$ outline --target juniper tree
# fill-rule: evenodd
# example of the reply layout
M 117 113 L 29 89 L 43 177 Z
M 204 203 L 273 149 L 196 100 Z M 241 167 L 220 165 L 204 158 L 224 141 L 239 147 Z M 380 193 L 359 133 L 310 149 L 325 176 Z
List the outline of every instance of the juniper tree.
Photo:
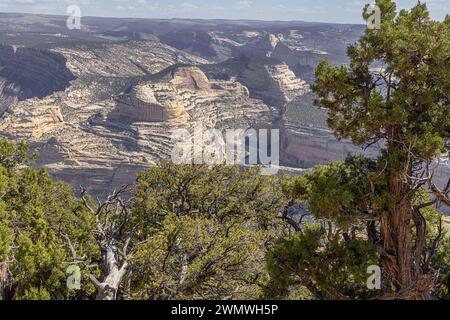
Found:
M 375 2 L 381 10 L 381 29 L 367 30 L 359 41 L 348 49 L 349 65 L 334 67 L 325 61 L 317 67 L 314 91 L 318 97 L 315 104 L 328 110 L 330 126 L 339 138 L 350 139 L 355 143 L 365 147 L 377 143 L 382 147 L 378 160 L 377 177 L 385 177 L 386 190 L 377 197 L 377 201 L 370 211 L 379 226 L 380 238 L 377 249 L 381 255 L 381 264 L 386 276 L 384 286 L 385 298 L 428 299 L 433 285 L 433 279 L 424 272 L 422 260 L 426 236 L 426 223 L 421 210 L 437 202 L 450 205 L 448 194 L 450 183 L 444 190 L 431 181 L 433 176 L 430 165 L 435 159 L 448 153 L 450 129 L 450 16 L 441 22 L 431 20 L 425 4 L 419 3 L 409 11 L 403 10 L 397 13 L 395 1 L 379 0 Z M 436 201 L 416 201 L 418 193 L 424 186 L 433 191 Z
M 398 294 L 390 287 L 381 288 L 381 279 L 374 273 L 370 278 L 368 272 L 378 272 L 378 260 L 383 254 L 382 238 L 379 229 L 379 219 L 374 213 L 383 204 L 388 187 L 386 177 L 380 172 L 376 161 L 359 156 L 352 156 L 344 161 L 317 166 L 315 170 L 300 177 L 284 176 L 283 189 L 291 206 L 295 207 L 300 203 L 304 209 L 291 211 L 287 216 L 294 232 L 291 236 L 280 239 L 267 255 L 267 266 L 271 279 L 265 290 L 266 297 L 271 298 L 306 299 L 344 299 L 407 298 Z M 450 252 L 450 237 L 443 224 L 444 216 L 433 207 L 428 204 L 419 209 L 426 222 L 424 244 L 420 261 L 420 268 L 430 281 L 428 292 L 433 298 L 446 299 L 450 297 L 450 274 L 449 270 Z M 423 188 L 415 194 L 414 204 L 431 203 L 429 194 Z M 423 235 L 412 232 L 412 242 L 416 241 Z
M 279 211 L 285 204 L 277 177 L 260 176 L 258 169 L 242 170 L 236 167 L 220 166 L 210 168 L 202 165 L 177 166 L 170 163 L 162 163 L 139 175 L 137 190 L 132 209 L 133 215 L 146 222 L 146 231 L 142 240 L 146 242 L 137 251 L 133 265 L 132 289 L 132 297 L 150 299 L 257 299 L 262 293 L 262 289 L 267 279 L 265 267 L 265 255 L 279 236 L 283 235 L 284 223 L 280 218 Z
M 92 292 L 92 288 L 85 288 L 82 292 L 77 293 L 69 289 L 66 284 L 67 277 L 66 270 L 72 261 L 70 252 L 67 248 L 63 235 L 68 235 L 78 243 L 80 248 L 90 253 L 90 220 L 85 209 L 70 187 L 60 182 L 56 182 L 43 170 L 30 168 L 32 158 L 26 144 L 22 143 L 13 143 L 5 139 L 0 139 L 0 299 L 71 299 L 81 294 L 85 297 L 89 297 Z

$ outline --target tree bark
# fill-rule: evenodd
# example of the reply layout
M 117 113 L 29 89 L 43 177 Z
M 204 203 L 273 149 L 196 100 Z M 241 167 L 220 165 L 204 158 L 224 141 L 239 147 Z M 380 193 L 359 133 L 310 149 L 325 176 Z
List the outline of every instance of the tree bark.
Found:
M 381 263 L 389 279 L 391 290 L 393 289 L 395 299 L 402 299 L 425 300 L 430 299 L 429 291 L 420 266 L 420 259 L 423 253 L 425 237 L 425 226 L 423 218 L 419 212 L 414 212 L 413 193 L 409 184 L 403 180 L 401 176 L 395 170 L 389 171 L 388 186 L 388 190 L 391 198 L 387 209 L 382 215 L 380 221 L 380 230 L 383 242 L 384 253 L 381 258 Z M 417 230 L 416 234 L 415 247 L 413 236 L 412 227 L 413 221 Z
M 2 298 L 2 300 L 7 300 L 8 292 L 7 293 L 8 289 L 7 287 L 8 277 L 7 262 L 1 262 L 0 260 L 0 295 Z
M 118 291 L 121 284 L 124 276 L 128 268 L 128 264 L 125 260 L 121 266 L 119 260 L 120 260 L 116 246 L 108 246 L 103 253 L 103 260 L 104 266 L 107 272 L 104 279 L 101 283 L 91 275 L 91 279 L 97 289 L 97 295 L 96 300 L 116 300 Z

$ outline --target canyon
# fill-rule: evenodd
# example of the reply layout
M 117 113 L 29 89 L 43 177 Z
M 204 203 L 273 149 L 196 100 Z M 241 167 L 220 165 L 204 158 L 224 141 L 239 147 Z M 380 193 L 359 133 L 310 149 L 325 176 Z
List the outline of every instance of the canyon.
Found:
M 311 86 L 314 81 L 314 70 L 320 60 L 327 58 L 333 65 L 346 63 L 346 47 L 357 39 L 363 30 L 363 26 L 286 22 L 116 19 L 108 18 L 85 18 L 82 30 L 70 32 L 64 28 L 64 17 L 2 14 L 2 21 L 10 21 L 0 25 L 0 135 L 15 140 L 25 140 L 40 154 L 36 166 L 45 166 L 54 176 L 75 186 L 84 185 L 94 195 L 103 196 L 113 188 L 133 183 L 138 172 L 170 156 L 173 149 L 172 134 L 179 129 L 193 130 L 198 122 L 208 128 L 225 129 L 279 129 L 281 134 L 281 165 L 285 171 L 300 172 L 330 161 L 344 159 L 347 155 L 362 152 L 374 156 L 378 151 L 377 145 L 365 150 L 347 141 L 338 141 L 328 127 L 326 112 L 314 106 Z M 449 176 L 450 163 L 443 161 L 436 167 L 436 176 L 441 184 Z

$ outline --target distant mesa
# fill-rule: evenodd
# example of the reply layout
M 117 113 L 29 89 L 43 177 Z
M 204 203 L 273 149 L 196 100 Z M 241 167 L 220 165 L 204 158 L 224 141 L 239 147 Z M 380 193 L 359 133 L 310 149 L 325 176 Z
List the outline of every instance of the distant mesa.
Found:
M 310 87 L 304 80 L 297 78 L 294 72 L 290 69 L 288 65 L 275 59 L 264 56 L 252 57 L 243 54 L 238 57 L 226 61 L 220 64 L 202 66 L 208 76 L 218 79 L 229 79 L 234 78 L 246 88 L 250 92 L 250 97 L 261 100 L 268 105 L 282 108 L 288 103 L 302 96 L 310 91 Z
M 187 122 L 186 113 L 184 101 L 180 98 L 181 91 L 207 91 L 211 89 L 210 82 L 204 73 L 197 67 L 180 67 L 164 75 L 157 81 L 143 82 L 132 87 L 128 92 L 115 97 L 117 105 L 115 111 L 114 109 L 108 117 L 112 120 L 119 120 L 124 118 L 136 122 Z
M 134 122 L 168 122 L 185 123 L 188 121 L 187 116 L 187 111 L 192 105 L 201 101 L 225 101 L 231 97 L 244 99 L 248 99 L 250 95 L 249 89 L 234 79 L 226 80 L 210 80 L 200 68 L 195 66 L 175 66 L 167 69 L 156 75 L 154 79 L 148 81 L 144 81 L 131 87 L 122 94 L 115 97 L 116 107 L 109 115 L 109 120 L 115 122 L 127 120 Z
M 136 122 L 164 122 L 174 120 L 180 120 L 183 116 L 184 112 L 183 107 L 178 105 L 176 99 L 172 99 L 162 94 L 167 91 L 173 91 L 173 88 L 169 84 L 159 83 L 143 83 L 133 87 L 130 93 L 120 95 L 115 97 L 116 107 L 109 116 L 111 121 L 127 119 Z
M 173 71 L 171 75 L 172 79 L 170 81 L 176 88 L 194 91 L 199 90 L 210 90 L 210 85 L 209 80 L 205 74 L 197 67 L 181 67 Z

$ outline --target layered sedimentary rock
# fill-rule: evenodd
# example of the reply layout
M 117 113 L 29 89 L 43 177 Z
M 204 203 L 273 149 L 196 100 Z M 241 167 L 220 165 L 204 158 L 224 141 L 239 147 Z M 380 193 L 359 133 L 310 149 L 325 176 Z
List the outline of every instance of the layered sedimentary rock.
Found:
M 136 173 L 151 164 L 152 159 L 158 159 L 160 150 L 156 149 L 148 153 L 139 149 L 139 128 L 118 122 L 114 124 L 110 123 L 108 128 L 94 125 L 96 120 L 105 118 L 117 108 L 116 97 L 133 83 L 140 83 L 139 79 L 178 63 L 190 64 L 207 63 L 204 60 L 154 41 L 146 42 L 133 42 L 110 45 L 98 43 L 51 48 L 41 55 L 51 57 L 61 57 L 62 65 L 55 63 L 47 69 L 50 74 L 56 73 L 55 79 L 64 84 L 66 80 L 59 79 L 67 69 L 74 77 L 67 87 L 52 87 L 51 79 L 46 80 L 47 72 L 41 71 L 36 66 L 21 74 L 7 73 L 9 79 L 30 74 L 30 80 L 38 79 L 38 84 L 27 82 L 28 90 L 41 90 L 45 98 L 35 98 L 19 101 L 18 96 L 2 95 L 2 101 L 8 101 L 0 111 L 0 131 L 2 135 L 17 139 L 25 139 L 41 153 L 37 163 L 46 165 L 55 175 L 69 182 L 86 184 L 92 190 L 97 193 L 107 190 L 114 181 L 116 185 L 133 182 Z M 5 91 L 20 93 L 20 90 L 0 80 L 0 85 Z M 142 92 L 137 85 L 136 97 L 143 98 Z M 163 123 L 155 130 L 167 133 Z M 58 71 L 51 68 L 61 68 L 62 75 L 58 75 Z M 27 61 L 22 62 L 23 67 L 28 67 Z M 43 61 L 42 57 L 38 56 L 36 61 Z M 48 92 L 40 89 L 51 88 Z M 40 72 L 41 79 L 35 77 Z M 179 117 L 174 112 L 172 117 Z M 127 168 L 122 175 L 122 168 Z M 17 57 L 19 65 L 22 60 Z M 150 132 L 156 131 L 151 127 Z
M 162 32 L 159 36 L 162 42 L 179 49 L 208 59 L 217 62 L 224 61 L 232 57 L 233 48 L 241 45 L 221 34 L 221 32 L 213 32 L 197 30 L 172 30 L 170 31 Z
M 203 59 L 182 51 L 173 48 L 157 41 L 133 41 L 121 43 L 97 43 L 86 45 L 75 45 L 71 46 L 54 48 L 53 50 L 63 55 L 67 60 L 67 66 L 75 75 L 87 77 L 87 76 L 118 77 L 131 77 L 156 73 L 176 63 L 196 64 L 208 62 Z
M 179 89 L 194 91 L 207 91 L 210 89 L 210 85 L 209 80 L 205 74 L 198 68 L 186 67 L 180 67 L 171 72 L 170 77 L 171 77 L 170 82 L 174 86 Z
M 65 90 L 75 78 L 74 74 L 66 67 L 66 60 L 64 56 L 44 49 L 37 49 L 0 45 L 0 116 L 10 108 L 19 102 L 29 99 L 34 98 L 40 99 L 59 91 Z
M 130 93 L 117 96 L 115 99 L 117 106 L 115 110 L 109 115 L 110 119 L 121 121 L 122 120 L 128 120 L 136 122 L 160 122 L 173 121 L 186 122 L 185 107 L 179 101 L 176 95 L 176 89 L 169 84 L 159 83 L 143 83 L 133 87 Z M 175 94 L 167 94 L 167 92 Z
M 277 107 L 281 110 L 286 104 L 310 91 L 309 85 L 302 80 L 296 77 L 292 70 L 285 64 L 276 60 L 267 57 L 251 58 L 244 55 L 220 64 L 203 66 L 203 68 L 211 77 L 219 79 L 222 78 L 226 79 L 235 78 L 246 87 L 247 87 L 252 98 L 263 100 L 267 104 Z
M 5 113 L 0 124 L 0 131 L 4 131 L 7 135 L 15 138 L 28 140 L 39 139 L 48 133 L 64 127 L 64 119 L 59 106 L 53 105 L 46 105 L 44 101 L 37 102 L 35 99 L 33 102 L 29 101 L 27 107 L 24 103 L 24 107 L 13 111 Z M 36 105 L 31 106 L 30 102 L 32 103 L 36 103 Z
M 13 138 L 25 139 L 41 152 L 38 164 L 44 165 L 58 177 L 75 185 L 83 184 L 98 195 L 113 186 L 131 183 L 138 172 L 160 160 L 169 157 L 173 151 L 174 143 L 171 133 L 181 128 L 191 131 L 200 123 L 204 128 L 228 129 L 271 128 L 279 116 L 283 106 L 297 96 L 301 96 L 308 88 L 301 80 L 297 80 L 286 65 L 271 60 L 251 62 L 248 57 L 228 62 L 216 68 L 204 60 L 154 41 L 130 41 L 129 43 L 77 45 L 51 48 L 52 54 L 64 57 L 68 70 L 76 77 L 67 88 L 56 91 L 44 98 L 28 99 L 9 106 L 0 120 L 0 131 Z M 225 70 L 226 76 L 220 75 Z
M 132 183 L 138 172 L 160 160 L 169 157 L 173 150 L 172 132 L 181 128 L 192 130 L 197 123 L 201 123 L 205 128 L 215 128 L 222 129 L 235 128 L 244 129 L 260 125 L 269 126 L 277 113 L 261 101 L 251 98 L 248 89 L 234 78 L 228 79 L 218 79 L 210 78 L 198 67 L 185 64 L 184 60 L 171 62 L 174 66 L 153 75 L 145 75 L 141 73 L 133 77 L 127 76 L 131 69 L 123 68 L 118 76 L 104 76 L 101 63 L 100 70 L 91 70 L 88 75 L 79 72 L 86 67 L 74 67 L 73 58 L 68 55 L 67 60 L 77 78 L 66 91 L 59 91 L 43 99 L 31 99 L 17 103 L 9 108 L 0 121 L 0 130 L 11 137 L 27 139 L 41 154 L 38 163 L 44 165 L 58 177 L 74 185 L 85 184 L 94 194 L 100 194 L 112 186 Z M 155 65 L 146 65 L 149 70 L 159 70 L 159 66 L 166 62 L 154 60 Z M 95 72 L 102 73 L 102 76 L 92 77 Z M 63 54 L 66 49 L 54 49 Z M 84 62 L 96 68 L 88 59 Z M 83 50 L 79 56 L 85 55 Z
M 206 128 L 230 129 L 263 128 L 281 128 L 281 161 L 286 166 L 310 168 L 316 164 L 345 158 L 347 154 L 363 151 L 349 142 L 337 140 L 326 125 L 327 112 L 313 107 L 309 86 L 302 80 L 312 83 L 317 62 L 326 58 L 333 64 L 347 63 L 346 47 L 360 37 L 363 27 L 339 26 L 281 22 L 157 20 L 83 18 L 83 32 L 68 32 L 65 26 L 65 17 L 52 17 L 2 14 L 0 42 L 5 44 L 0 50 L 0 135 L 26 140 L 42 154 L 37 164 L 44 165 L 59 178 L 76 186 L 83 184 L 98 196 L 119 185 L 133 183 L 137 172 L 170 155 L 173 150 L 172 133 L 179 128 L 191 131 L 198 122 Z M 442 164 L 436 172 L 441 187 L 450 170 L 450 164 Z
M 17 48 L 13 46 L 0 46 L 0 77 L 4 79 L 5 83 L 2 87 L 0 94 L 4 94 L 11 90 L 11 85 L 14 86 L 18 100 L 24 100 L 32 98 L 42 98 L 65 89 L 70 85 L 70 81 L 75 80 L 75 76 L 66 66 L 66 60 L 64 56 L 50 51 L 30 48 Z
M 18 97 L 20 89 L 13 84 L 8 82 L 8 80 L 4 78 L 0 78 L 0 116 L 12 105 L 16 104 L 18 101 Z
M 160 78 L 140 83 L 132 87 L 127 94 L 121 95 L 121 101 L 116 101 L 116 107 L 106 116 L 93 119 L 98 127 L 104 127 L 102 130 L 114 128 L 135 133 L 135 146 L 149 154 L 150 158 L 157 159 L 170 155 L 172 147 L 171 134 L 174 130 L 182 128 L 190 129 L 199 122 L 206 128 L 247 128 L 258 123 L 270 123 L 272 115 L 271 109 L 261 102 L 250 98 L 246 88 L 234 80 L 209 80 L 203 72 L 197 67 L 179 67 L 162 74 Z M 130 102 L 125 106 L 122 101 L 125 97 Z M 148 111 L 155 111 L 155 107 L 158 107 L 156 114 Z
M 276 83 L 276 87 L 278 87 L 283 96 L 283 100 L 288 103 L 297 98 L 302 96 L 310 91 L 310 87 L 303 79 L 297 78 L 293 71 L 287 66 L 289 65 L 282 63 L 284 64 L 270 65 L 266 66 L 266 68 L 271 77 Z
M 327 120 L 328 116 L 326 110 L 313 106 L 314 95 L 310 93 L 288 104 L 283 119 L 282 146 L 282 157 L 284 165 L 289 166 L 307 168 L 311 168 L 318 164 L 325 164 L 331 161 L 344 159 L 350 154 L 355 154 L 364 152 L 360 147 L 356 146 L 349 141 L 339 141 L 327 125 Z M 376 156 L 378 152 L 376 145 L 365 151 L 368 156 Z

